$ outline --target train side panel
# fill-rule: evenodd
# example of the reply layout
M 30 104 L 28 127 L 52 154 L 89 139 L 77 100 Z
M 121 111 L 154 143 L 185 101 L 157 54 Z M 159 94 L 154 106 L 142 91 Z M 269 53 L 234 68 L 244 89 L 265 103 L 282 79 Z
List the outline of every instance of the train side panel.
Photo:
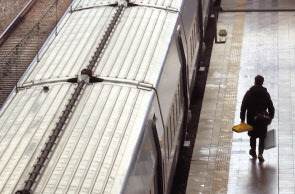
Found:
M 168 194 L 171 188 L 176 165 L 180 146 L 181 139 L 183 131 L 182 132 L 181 126 L 183 122 L 184 102 L 183 92 L 184 92 L 182 83 L 183 76 L 181 71 L 181 67 L 180 56 L 178 52 L 176 39 L 178 35 L 177 26 L 181 24 L 180 20 L 178 20 L 171 43 L 165 63 L 161 79 L 157 88 L 158 92 L 164 125 L 164 131 L 162 139 L 164 140 L 162 154 L 165 172 L 164 174 L 165 178 L 165 183 L 167 190 L 166 190 Z
M 173 36 L 171 37 L 170 44 L 159 82 L 159 85 L 156 87 L 157 93 L 154 98 L 153 107 L 150 111 L 150 115 L 156 115 L 156 126 L 160 144 L 161 146 L 161 150 L 163 182 L 163 188 L 165 193 L 169 193 L 171 188 L 177 162 L 182 134 L 183 132 L 181 128 L 183 121 L 184 106 L 183 87 L 182 82 L 183 76 L 181 72 L 181 67 L 180 56 L 178 52 L 176 39 L 178 34 L 177 29 L 178 25 L 181 25 L 180 17 L 175 26 Z M 149 145 L 151 141 L 151 137 L 147 137 L 152 133 L 146 131 L 151 131 L 150 122 L 152 116 L 145 122 L 147 122 L 145 130 L 137 156 L 136 160 L 132 165 L 126 187 L 126 193 L 136 193 L 143 190 L 146 192 L 153 190 L 157 191 L 157 176 L 156 161 L 148 158 L 147 156 L 153 155 L 152 152 L 156 153 L 156 149 L 153 147 L 151 154 L 146 149 L 146 145 Z M 148 162 L 154 161 L 154 165 L 150 170 L 149 175 L 154 178 L 149 180 L 139 176 L 147 176 L 146 172 L 139 173 L 142 165 Z M 156 187 L 154 189 L 144 190 L 147 185 Z M 150 174 L 154 172 L 154 175 Z
M 139 144 L 138 149 L 135 154 L 134 161 L 131 166 L 126 183 L 126 185 L 123 193 L 129 194 L 134 193 L 157 193 L 156 177 L 157 173 L 156 159 L 157 159 L 155 143 L 153 136 L 152 125 L 152 116 L 150 116 L 146 123 L 145 129 L 142 135 L 139 140 Z
M 202 27 L 201 16 L 200 1 L 196 0 L 186 0 L 183 7 L 181 11 L 182 15 L 182 19 L 184 28 L 184 32 L 186 35 L 186 37 L 181 39 L 183 39 L 183 44 L 187 44 L 187 47 L 188 51 L 186 54 L 187 61 L 188 65 L 189 81 L 189 89 L 191 95 L 194 85 L 194 81 L 196 76 L 197 68 L 197 62 L 199 59 L 199 54 L 200 43 L 202 42 L 201 25 Z
M 199 55 L 200 42 L 202 41 L 201 35 L 201 30 L 203 21 L 200 12 L 203 7 L 200 7 L 199 1 L 195 1 L 187 0 L 182 8 L 182 18 L 179 17 L 175 26 L 173 36 L 170 41 L 170 45 L 159 83 L 157 87 L 161 111 L 164 124 L 164 129 L 158 129 L 159 139 L 163 147 L 161 146 L 163 174 L 163 186 L 166 193 L 169 193 L 171 188 L 177 162 L 183 130 L 181 127 L 184 121 L 183 119 L 184 107 L 184 92 L 182 80 L 186 78 L 181 74 L 181 68 L 180 55 L 178 51 L 176 39 L 178 35 L 177 27 L 179 27 L 183 45 L 184 45 L 184 52 L 186 56 L 186 63 L 188 71 L 187 77 L 189 85 L 189 93 L 192 92 L 197 69 L 196 65 Z M 149 185 L 155 185 L 156 178 L 152 184 L 150 181 Z M 156 172 L 155 168 L 152 172 Z

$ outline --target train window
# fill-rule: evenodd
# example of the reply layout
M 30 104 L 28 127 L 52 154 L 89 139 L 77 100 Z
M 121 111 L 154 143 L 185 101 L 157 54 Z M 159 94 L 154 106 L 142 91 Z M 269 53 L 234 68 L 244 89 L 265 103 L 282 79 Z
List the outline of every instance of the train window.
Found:
M 190 51 L 191 49 L 191 55 L 193 58 L 193 46 L 192 35 L 190 38 L 190 43 L 191 47 Z
M 195 47 L 197 46 L 198 38 L 198 34 L 197 23 L 195 26 L 195 34 L 196 38 Z
M 174 133 L 174 137 L 176 132 L 176 127 L 177 127 L 175 118 L 176 114 L 175 116 L 176 112 L 176 108 L 177 100 L 177 95 L 175 98 L 175 104 L 173 106 L 173 127 L 174 131 L 173 129 Z
M 195 22 L 193 25 L 193 30 L 194 42 L 194 46 L 195 48 L 195 43 L 196 39 L 195 41 L 196 37 L 195 28 Z
M 200 39 L 200 32 L 198 27 L 196 25 L 196 31 L 198 39 L 197 37 L 196 47 Z
M 196 49 L 197 36 L 197 29 L 196 28 L 197 24 L 195 23 L 194 27 L 195 37 L 195 47 Z
M 162 164 L 163 166 L 162 167 L 163 181 L 163 188 L 165 191 L 165 188 L 166 184 L 165 186 L 166 180 L 165 167 L 164 160 Z
M 179 94 L 177 94 L 176 98 L 177 96 L 176 107 L 176 120 L 178 120 L 179 114 Z
M 194 29 L 192 32 L 192 57 L 194 54 L 194 40 L 195 42 L 194 31 L 193 33 Z
M 169 137 L 169 133 L 168 135 L 169 131 L 169 126 L 167 126 L 167 134 L 166 132 L 167 135 L 167 139 L 166 137 L 167 141 L 167 147 L 168 155 L 168 159 L 170 156 L 170 148 Z
M 181 105 L 180 100 L 180 85 L 178 83 L 178 93 L 179 101 L 178 112 L 180 115 L 180 103 Z
M 197 35 L 196 22 L 194 25 L 194 32 L 195 36 L 194 34 L 195 38 L 195 46 L 194 47 L 196 48 L 197 39 Z
M 170 115 L 170 146 L 171 150 L 170 151 L 172 150 L 173 139 L 172 132 L 172 125 L 173 127 L 172 119 L 172 115 Z
M 194 45 L 193 48 L 194 48 L 193 52 L 195 55 L 195 44 L 196 40 L 195 27 L 194 30 L 194 43 L 193 41 Z
M 173 139 L 175 135 L 175 121 L 174 117 L 175 111 L 176 97 L 175 95 L 175 103 L 173 104 L 172 111 L 172 117 L 173 131 Z

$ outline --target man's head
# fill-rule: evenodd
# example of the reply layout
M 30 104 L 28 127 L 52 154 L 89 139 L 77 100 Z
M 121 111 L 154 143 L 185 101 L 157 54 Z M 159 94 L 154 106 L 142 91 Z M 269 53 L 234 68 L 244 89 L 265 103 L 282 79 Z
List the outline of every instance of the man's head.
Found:
M 262 86 L 264 81 L 264 80 L 263 76 L 259 75 L 258 74 L 255 78 L 255 85 L 257 85 Z

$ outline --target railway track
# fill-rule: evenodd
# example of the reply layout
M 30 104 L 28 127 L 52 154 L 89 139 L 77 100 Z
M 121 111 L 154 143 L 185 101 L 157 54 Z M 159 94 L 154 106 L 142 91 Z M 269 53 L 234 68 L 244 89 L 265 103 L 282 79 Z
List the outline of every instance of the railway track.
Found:
M 22 20 L 14 20 L 17 24 L 10 23 L 14 26 L 13 30 L 8 31 L 9 34 L 3 43 L 0 47 L 0 108 L 16 84 L 38 52 L 56 25 L 59 20 L 72 2 L 72 0 L 37 0 L 23 16 Z M 0 7 L 5 2 L 8 6 L 10 0 L 0 0 Z M 27 4 L 30 1 L 26 1 Z
M 13 0 L 15 1 L 7 0 L 0 0 L 0 33 L 1 35 L 4 31 L 14 19 L 25 6 L 30 0 Z

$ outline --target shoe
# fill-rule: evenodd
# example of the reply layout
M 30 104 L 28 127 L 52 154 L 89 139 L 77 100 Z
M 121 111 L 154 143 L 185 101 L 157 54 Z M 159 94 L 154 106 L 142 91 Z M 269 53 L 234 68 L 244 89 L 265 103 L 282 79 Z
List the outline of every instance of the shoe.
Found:
M 259 162 L 264 162 L 265 161 L 263 155 L 261 154 L 258 156 Z
M 255 160 L 257 157 L 256 152 L 251 149 L 250 148 L 249 153 Z

